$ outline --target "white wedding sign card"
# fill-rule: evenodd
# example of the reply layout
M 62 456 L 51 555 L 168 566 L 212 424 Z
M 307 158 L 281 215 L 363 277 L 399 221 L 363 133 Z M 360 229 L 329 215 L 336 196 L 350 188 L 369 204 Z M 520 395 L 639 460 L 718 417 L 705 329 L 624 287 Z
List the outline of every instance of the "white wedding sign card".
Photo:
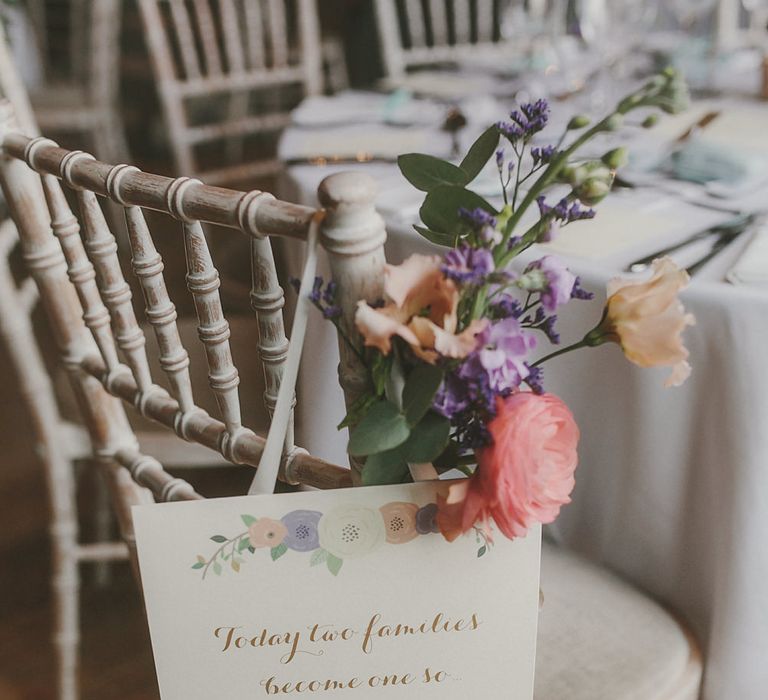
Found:
M 446 488 L 444 481 L 415 484 L 231 498 L 134 507 L 133 512 L 142 580 L 161 695 L 164 700 L 194 700 L 206 698 L 374 698 L 532 700 L 539 583 L 540 530 L 536 529 L 526 538 L 510 541 L 498 534 L 491 542 L 478 530 L 449 543 L 435 530 L 436 496 Z

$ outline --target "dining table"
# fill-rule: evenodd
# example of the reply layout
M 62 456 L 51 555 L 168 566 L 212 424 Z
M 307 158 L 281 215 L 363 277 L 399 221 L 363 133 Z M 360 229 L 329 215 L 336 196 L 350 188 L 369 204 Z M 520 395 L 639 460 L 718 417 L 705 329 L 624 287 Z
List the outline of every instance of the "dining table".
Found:
M 697 268 L 680 298 L 697 322 L 684 333 L 693 373 L 681 387 L 665 388 L 666 369 L 643 370 L 627 361 L 616 344 L 578 350 L 544 364 L 545 389 L 562 397 L 571 409 L 581 430 L 576 486 L 571 500 L 549 531 L 557 540 L 613 571 L 665 604 L 689 624 L 705 656 L 704 700 L 765 700 L 768 684 L 768 382 L 768 235 L 761 214 L 768 206 L 768 104 L 752 94 L 748 78 L 745 90 L 696 98 L 686 113 L 666 117 L 651 131 L 632 124 L 593 146 L 594 153 L 626 141 L 632 154 L 625 183 L 597 207 L 597 217 L 565 228 L 552 242 L 528 250 L 521 263 L 544 254 L 560 255 L 595 298 L 592 302 L 573 300 L 562 312 L 557 325 L 563 344 L 577 340 L 600 319 L 608 281 L 617 275 L 644 278 L 625 269 L 633 261 L 736 217 L 755 214 L 753 224 Z M 347 169 L 373 176 L 378 186 L 377 207 L 387 226 L 387 261 L 397 264 L 413 253 L 439 254 L 442 250 L 415 232 L 422 195 L 400 173 L 395 160 L 398 153 L 423 152 L 450 159 L 456 156 L 456 139 L 464 150 L 485 126 L 506 117 L 516 97 L 495 95 L 486 78 L 456 84 L 453 96 L 446 87 L 452 79 L 436 76 L 434 96 L 429 94 L 430 79 L 389 91 L 348 91 L 332 97 L 311 97 L 299 106 L 280 143 L 280 156 L 286 164 L 282 193 L 289 199 L 315 205 L 317 186 L 326 175 Z M 298 386 L 299 394 L 323 398 L 322 412 L 309 400 L 298 401 L 297 425 L 302 445 L 316 455 L 345 464 L 347 433 L 336 429 L 344 414 L 343 398 L 336 379 L 338 352 L 335 329 L 317 313 L 310 322 L 308 349 Z M 641 165 L 679 146 L 679 139 L 708 112 L 718 116 L 696 137 L 736 159 L 742 155 L 766 166 L 765 175 L 717 187 L 648 175 Z M 681 265 L 689 266 L 713 251 L 710 236 L 672 254 Z M 551 98 L 553 134 L 585 101 Z M 496 203 L 500 191 L 492 173 L 482 173 L 469 187 Z M 457 135 L 445 130 L 447 110 L 460 109 L 468 124 Z M 738 276 L 739 264 L 763 272 L 745 280 Z

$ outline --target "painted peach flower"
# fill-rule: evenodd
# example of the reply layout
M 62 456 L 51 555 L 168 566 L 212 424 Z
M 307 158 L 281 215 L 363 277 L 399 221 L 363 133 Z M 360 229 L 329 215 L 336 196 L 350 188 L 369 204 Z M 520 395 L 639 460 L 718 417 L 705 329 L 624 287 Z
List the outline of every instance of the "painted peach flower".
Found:
M 416 526 L 416 518 L 419 508 L 415 503 L 399 502 L 392 502 L 386 504 L 379 509 L 383 517 L 386 531 L 386 541 L 392 544 L 404 544 L 414 539 L 419 535 Z
M 680 386 L 690 374 L 691 368 L 687 361 L 689 354 L 683 343 L 682 334 L 686 327 L 695 323 L 693 315 L 686 312 L 677 294 L 687 286 L 690 279 L 686 271 L 682 270 L 668 257 L 653 261 L 653 275 L 647 281 L 639 282 L 618 278 L 611 280 L 608 285 L 608 299 L 604 317 L 599 326 L 586 337 L 596 342 L 613 341 L 619 343 L 627 358 L 640 367 L 671 366 L 672 371 L 664 386 Z
M 438 496 L 438 524 L 443 535 L 451 541 L 478 524 L 488 532 L 489 520 L 493 520 L 504 535 L 511 538 L 524 536 L 534 523 L 551 523 L 559 513 L 561 506 L 569 502 L 574 483 L 579 431 L 571 412 L 562 400 L 551 394 L 538 395 L 527 392 L 518 392 L 504 399 L 498 399 L 498 413 L 488 426 L 494 443 L 476 450 L 478 466 L 472 477 L 450 485 L 447 496 Z
M 251 524 L 248 530 L 248 535 L 251 545 L 255 548 L 268 547 L 272 548 L 281 544 L 288 533 L 287 528 L 282 522 L 268 518 L 260 518 Z
M 389 265 L 385 266 L 385 278 L 384 289 L 388 302 L 384 307 L 374 309 L 364 301 L 359 301 L 355 322 L 367 346 L 378 348 L 385 355 L 391 351 L 391 338 L 396 335 L 404 339 L 418 357 L 432 364 L 441 356 L 453 358 L 463 358 L 476 347 L 475 336 L 485 328 L 486 321 L 474 321 L 463 331 L 457 334 L 457 311 L 460 295 L 456 284 L 441 272 L 441 257 L 414 254 L 398 266 Z

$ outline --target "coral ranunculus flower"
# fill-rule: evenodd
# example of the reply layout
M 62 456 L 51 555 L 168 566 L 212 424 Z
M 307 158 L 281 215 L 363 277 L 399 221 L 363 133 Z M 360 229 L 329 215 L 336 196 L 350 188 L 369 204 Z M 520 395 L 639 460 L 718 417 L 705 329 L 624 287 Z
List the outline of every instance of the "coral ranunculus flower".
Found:
M 646 281 L 640 282 L 618 278 L 611 280 L 608 285 L 608 299 L 604 318 L 599 326 L 587 336 L 599 341 L 612 340 L 620 344 L 625 355 L 632 362 L 641 367 L 672 366 L 672 372 L 664 386 L 680 386 L 690 374 L 691 368 L 687 361 L 689 354 L 683 343 L 682 334 L 686 327 L 695 323 L 694 315 L 686 312 L 677 294 L 687 286 L 690 278 L 686 271 L 682 270 L 668 257 L 653 261 L 653 276 Z
M 416 355 L 426 362 L 433 363 L 441 356 L 453 358 L 463 358 L 476 347 L 475 336 L 484 329 L 486 321 L 474 321 L 462 332 L 456 335 L 457 321 L 457 311 L 460 295 L 456 284 L 445 276 L 441 270 L 442 261 L 440 257 L 414 254 L 398 266 L 389 265 L 385 267 L 384 291 L 389 302 L 382 308 L 373 308 L 363 301 L 359 302 L 355 318 L 356 325 L 363 337 L 366 346 L 376 347 L 385 355 L 391 351 L 391 337 L 396 334 L 409 343 Z
M 494 444 L 475 450 L 479 466 L 471 478 L 451 484 L 446 497 L 438 497 L 438 524 L 443 535 L 451 541 L 477 524 L 487 529 L 490 519 L 494 521 L 503 534 L 509 538 L 524 536 L 534 523 L 552 523 L 559 513 L 561 506 L 570 502 L 570 494 L 574 486 L 574 473 L 577 463 L 578 428 L 570 411 L 562 400 L 551 394 L 538 395 L 527 392 L 519 392 L 499 401 L 497 415 L 488 425 Z

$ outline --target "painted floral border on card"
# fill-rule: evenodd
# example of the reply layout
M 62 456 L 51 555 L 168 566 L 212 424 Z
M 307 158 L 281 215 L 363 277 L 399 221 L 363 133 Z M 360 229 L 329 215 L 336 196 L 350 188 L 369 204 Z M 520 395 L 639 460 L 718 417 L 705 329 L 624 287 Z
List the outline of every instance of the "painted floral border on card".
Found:
M 290 553 L 306 554 L 310 566 L 324 565 L 335 576 L 339 573 L 345 560 L 365 557 L 386 544 L 404 545 L 419 537 L 440 534 L 437 522 L 438 506 L 433 502 L 421 506 L 413 502 L 395 501 L 376 508 L 350 503 L 336 505 L 326 513 L 314 510 L 292 510 L 279 519 L 242 514 L 241 519 L 247 529 L 231 537 L 219 534 L 209 537 L 219 547 L 209 556 L 198 554 L 192 569 L 200 571 L 204 580 L 210 572 L 219 577 L 227 567 L 237 573 L 249 555 L 254 555 L 259 550 L 269 550 L 273 562 Z M 492 545 L 492 541 L 482 529 L 474 528 L 478 544 L 477 557 L 484 556 Z

